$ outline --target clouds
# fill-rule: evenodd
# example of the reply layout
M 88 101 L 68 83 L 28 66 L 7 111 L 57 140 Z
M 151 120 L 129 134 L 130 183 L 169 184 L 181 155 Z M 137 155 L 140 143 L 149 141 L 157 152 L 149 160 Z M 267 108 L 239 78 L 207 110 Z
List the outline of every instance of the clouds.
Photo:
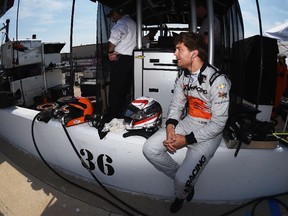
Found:
M 17 16 L 17 12 L 18 0 L 15 0 L 14 6 L 0 19 L 0 23 L 5 23 L 5 19 L 10 19 L 10 39 L 16 39 L 16 31 L 18 31 L 18 39 L 29 38 L 34 34 L 36 34 L 38 38 L 46 42 L 65 42 L 66 44 L 62 51 L 67 52 L 69 51 L 71 15 L 72 5 L 72 0 L 20 0 L 19 9 L 18 29 L 16 29 L 17 24 L 16 20 Z M 78 46 L 76 45 L 95 43 L 96 9 L 96 4 L 88 0 L 76 0 L 75 3 L 73 35 L 73 45 Z
M 64 0 L 60 1 L 52 0 L 21 0 L 20 3 L 19 18 L 24 21 L 31 19 L 37 24 L 42 23 L 47 23 L 45 24 L 53 23 L 57 21 L 57 16 L 59 16 L 63 11 L 66 15 L 67 13 L 67 8 L 71 7 L 71 1 Z M 14 5 L 14 10 L 16 10 L 16 5 Z M 15 4 L 18 4 L 16 0 Z
M 80 0 L 78 4 L 76 2 L 75 8 L 75 12 L 74 17 L 75 21 L 74 26 L 74 39 L 73 44 L 78 45 L 91 44 L 96 43 L 96 24 L 97 6 L 96 4 L 88 0 L 87 0 L 86 4 L 82 4 L 82 0 Z
M 14 6 L 0 19 L 0 26 L 8 18 L 11 20 L 10 25 L 10 32 L 9 34 L 11 39 L 16 38 L 16 18 L 18 1 L 20 1 L 19 19 L 18 28 L 18 37 L 21 39 L 30 37 L 34 34 L 45 42 L 65 42 L 66 44 L 62 51 L 67 52 L 69 51 L 70 33 L 70 27 L 72 4 L 72 0 L 15 0 Z M 97 4 L 96 4 L 89 0 L 75 0 L 74 24 L 73 37 L 73 46 L 74 46 L 96 43 L 96 16 Z M 263 32 L 268 29 L 286 22 L 288 22 L 288 0 L 259 0 L 260 8 L 261 12 Z M 239 0 L 244 22 L 245 33 L 245 37 L 249 37 L 256 34 L 259 34 L 259 23 L 257 15 L 256 0 Z
M 288 6 L 288 0 L 277 0 L 271 1 L 267 0 L 263 0 L 263 2 L 261 2 L 261 5 L 264 5 L 265 3 L 265 7 L 263 6 L 261 11 L 265 26 L 263 27 L 265 31 L 266 30 L 276 26 L 284 23 L 287 22 L 288 12 L 287 10 Z
M 30 35 L 35 33 L 43 39 L 48 40 L 48 35 L 53 34 L 53 35 L 57 34 L 58 25 L 65 25 L 68 23 L 68 19 L 64 19 L 61 17 L 68 17 L 68 12 L 67 8 L 72 4 L 67 1 L 55 1 L 43 0 L 39 1 L 35 0 L 23 0 L 20 2 L 19 19 L 19 33 L 20 37 L 29 37 Z M 12 9 L 15 9 L 14 16 L 16 14 L 16 7 Z
M 260 11 L 262 23 L 262 31 L 263 33 L 267 30 L 271 28 L 284 23 L 287 22 L 288 12 L 287 10 L 288 6 L 288 0 L 261 0 L 260 2 L 259 0 Z M 242 10 L 242 12 L 244 23 L 245 33 L 245 37 L 249 37 L 253 35 L 260 34 L 259 24 L 256 4 L 256 0 L 239 0 L 240 6 Z
M 2 22 L 7 19 L 10 19 L 10 30 L 9 34 L 11 39 L 13 38 L 16 39 L 16 31 L 18 31 L 18 38 L 27 38 L 34 34 L 38 35 L 42 40 L 50 41 L 49 36 L 57 34 L 57 30 L 59 25 L 68 24 L 68 20 L 65 18 L 68 14 L 67 7 L 71 8 L 71 1 L 67 0 L 63 0 L 59 1 L 55 0 L 21 0 L 19 6 L 19 12 L 18 29 L 16 29 L 17 25 L 17 12 L 18 0 L 15 0 L 14 5 L 1 19 L 1 23 Z

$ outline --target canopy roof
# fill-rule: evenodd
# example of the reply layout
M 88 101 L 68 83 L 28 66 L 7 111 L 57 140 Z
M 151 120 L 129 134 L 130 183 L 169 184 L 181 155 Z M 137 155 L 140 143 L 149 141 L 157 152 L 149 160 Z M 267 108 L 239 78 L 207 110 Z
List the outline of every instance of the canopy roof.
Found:
M 272 38 L 273 38 L 277 39 L 281 41 L 288 41 L 288 23 L 284 23 L 284 24 L 274 27 L 270 29 L 265 32 L 265 36 Z
M 1 0 L 0 3 L 0 18 L 13 6 L 14 2 L 14 0 Z
M 190 23 L 190 4 L 191 0 L 142 0 L 142 9 L 143 25 L 156 25 L 162 23 Z M 99 0 L 97 1 L 111 8 L 115 8 L 120 7 L 124 8 L 131 17 L 136 20 L 136 6 L 137 0 Z M 231 6 L 235 2 L 238 0 L 214 0 L 214 12 L 217 14 L 224 14 Z

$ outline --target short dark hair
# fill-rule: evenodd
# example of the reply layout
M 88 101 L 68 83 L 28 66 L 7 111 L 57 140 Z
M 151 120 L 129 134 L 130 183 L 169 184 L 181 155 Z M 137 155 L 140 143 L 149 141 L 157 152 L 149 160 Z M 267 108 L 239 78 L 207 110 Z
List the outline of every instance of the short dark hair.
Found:
M 191 51 L 196 49 L 199 53 L 198 55 L 202 61 L 207 61 L 207 56 L 206 45 L 205 45 L 203 36 L 199 34 L 192 32 L 181 32 L 181 33 L 175 36 L 174 42 L 175 46 L 180 43 L 184 43 L 185 46 Z
M 115 7 L 117 8 L 112 8 L 110 11 L 110 12 L 105 16 L 109 18 L 115 13 L 116 13 L 120 15 L 122 15 L 126 14 L 126 12 L 123 7 Z
M 205 0 L 196 0 L 196 7 L 200 7 L 201 6 L 207 9 L 207 1 Z

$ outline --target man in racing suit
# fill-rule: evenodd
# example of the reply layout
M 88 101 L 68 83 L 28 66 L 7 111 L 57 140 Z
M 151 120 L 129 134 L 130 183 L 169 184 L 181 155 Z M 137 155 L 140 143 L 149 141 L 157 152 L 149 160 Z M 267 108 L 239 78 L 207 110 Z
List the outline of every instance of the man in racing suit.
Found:
M 181 32 L 175 39 L 176 50 L 175 53 L 179 67 L 183 68 L 176 80 L 173 98 L 169 108 L 168 117 L 166 124 L 166 130 L 163 129 L 158 131 L 146 141 L 143 147 L 143 154 L 156 168 L 174 180 L 175 200 L 170 207 L 170 211 L 174 213 L 180 210 L 183 204 L 185 199 L 188 201 L 192 200 L 194 193 L 194 186 L 197 179 L 210 159 L 212 158 L 222 139 L 222 133 L 228 117 L 229 99 L 230 82 L 227 77 L 211 65 L 207 63 L 207 55 L 204 46 L 203 37 L 195 33 Z M 169 154 L 173 154 L 184 147 L 188 150 L 182 164 L 178 164 Z M 184 109 L 187 108 L 187 114 L 183 117 Z

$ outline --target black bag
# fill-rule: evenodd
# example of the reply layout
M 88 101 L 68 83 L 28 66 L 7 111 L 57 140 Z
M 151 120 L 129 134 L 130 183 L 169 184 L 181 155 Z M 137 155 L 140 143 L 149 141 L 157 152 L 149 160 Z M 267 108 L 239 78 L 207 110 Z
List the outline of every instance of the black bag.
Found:
M 6 108 L 10 106 L 16 105 L 17 99 L 18 101 L 21 97 L 21 91 L 18 89 L 15 93 L 14 95 L 12 92 L 8 91 L 0 91 L 0 108 Z

